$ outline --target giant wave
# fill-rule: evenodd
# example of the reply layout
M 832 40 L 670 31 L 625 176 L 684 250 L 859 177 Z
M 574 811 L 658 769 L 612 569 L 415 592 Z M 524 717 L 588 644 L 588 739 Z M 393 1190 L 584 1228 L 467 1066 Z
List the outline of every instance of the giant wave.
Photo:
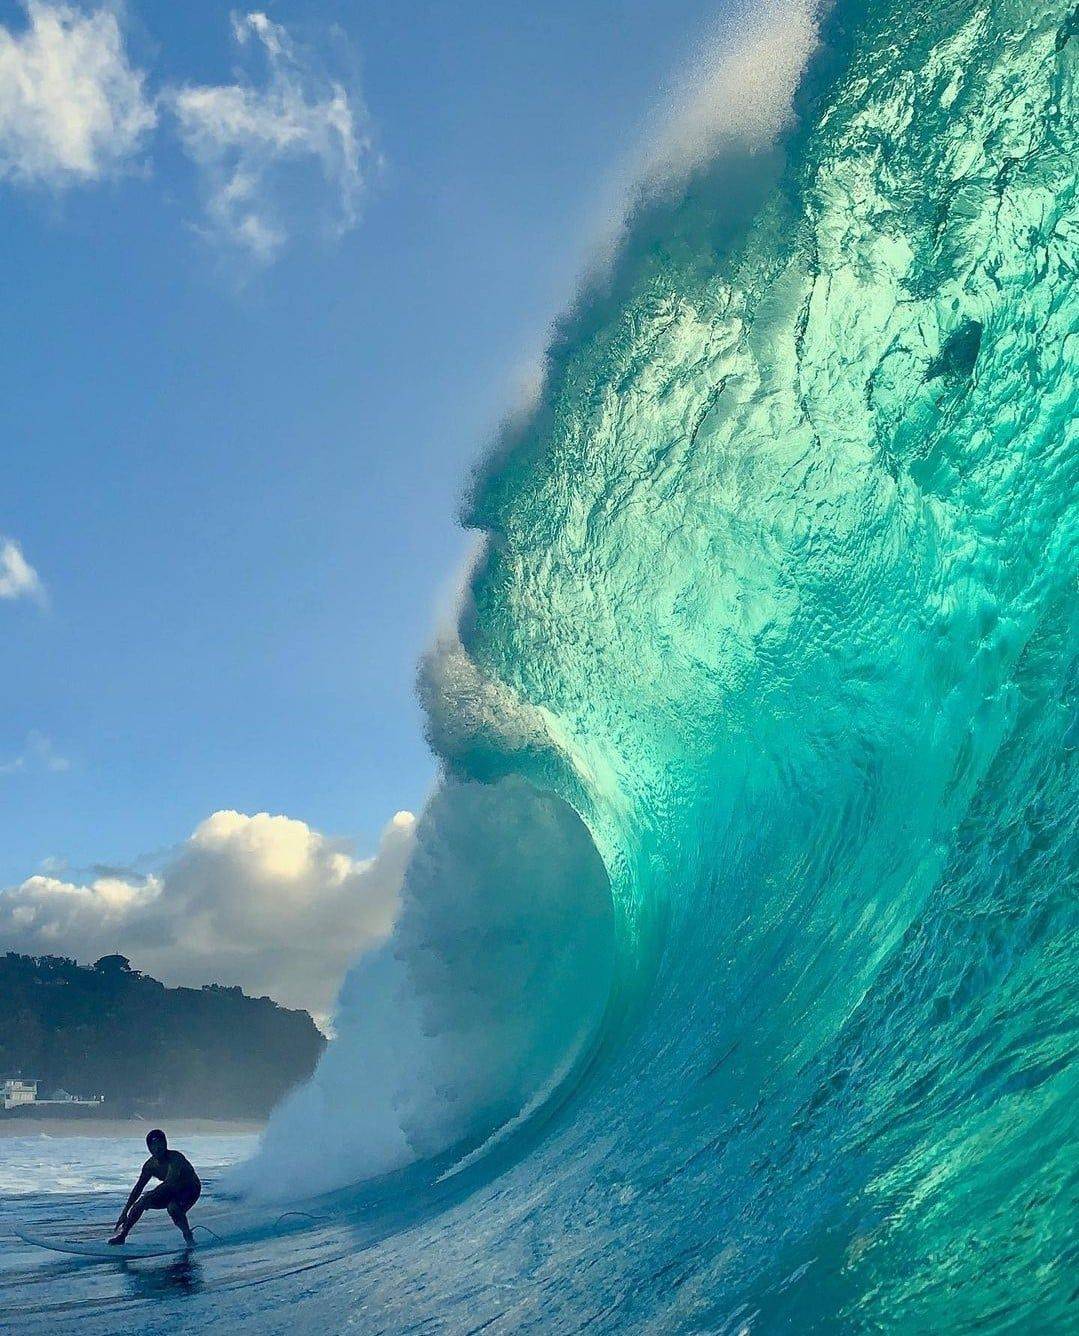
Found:
M 555 335 L 537 399 L 511 421 L 474 484 L 465 519 L 484 536 L 453 629 L 428 656 L 421 684 L 443 779 L 421 820 L 394 939 L 352 970 L 339 1003 L 337 1034 L 312 1082 L 278 1111 L 247 1184 L 271 1165 L 277 1194 L 340 1188 L 406 1167 L 423 1190 L 468 1176 L 483 1250 L 425 1299 L 434 1315 L 486 1310 L 478 1295 L 520 1286 L 511 1324 L 702 1330 L 1063 1330 L 1069 1313 L 1067 1181 L 1075 1140 L 1075 654 L 1076 80 L 1079 14 L 1071 0 L 838 0 L 815 26 L 805 6 L 780 7 L 711 77 L 703 107 L 665 139 L 616 243 Z M 751 80 L 756 134 L 731 127 L 738 77 Z M 412 1269 L 439 1228 L 410 1217 Z

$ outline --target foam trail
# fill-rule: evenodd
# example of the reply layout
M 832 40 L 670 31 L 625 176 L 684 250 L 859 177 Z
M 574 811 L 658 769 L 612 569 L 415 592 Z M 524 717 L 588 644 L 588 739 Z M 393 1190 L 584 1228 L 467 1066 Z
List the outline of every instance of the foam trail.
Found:
M 711 163 L 732 145 L 765 151 L 793 121 L 793 102 L 801 77 L 818 41 L 818 4 L 811 0 L 772 0 L 748 10 L 739 22 L 712 40 L 671 97 L 660 119 L 661 129 L 646 146 L 640 163 L 632 175 L 631 194 L 638 181 L 647 192 L 674 188 Z
M 567 1086 L 587 1049 L 591 1038 L 590 1027 L 587 1022 L 578 1038 L 570 1047 L 561 1063 L 547 1080 L 529 1099 L 519 1111 L 477 1146 L 455 1162 L 436 1179 L 437 1184 L 448 1181 L 480 1161 L 490 1152 L 507 1141 L 554 1101 L 557 1094 Z

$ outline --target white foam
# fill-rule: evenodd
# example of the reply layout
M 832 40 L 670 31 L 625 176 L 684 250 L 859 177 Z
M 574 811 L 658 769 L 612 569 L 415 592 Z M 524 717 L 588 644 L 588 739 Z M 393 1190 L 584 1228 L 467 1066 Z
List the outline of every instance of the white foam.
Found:
M 261 1200 L 290 1200 L 354 1183 L 440 1151 L 464 1138 L 483 1137 L 529 1110 L 571 1053 L 597 1026 L 608 998 L 613 960 L 612 908 L 606 872 L 584 825 L 570 807 L 517 778 L 486 785 L 448 781 L 433 797 L 419 823 L 415 852 L 403 885 L 401 917 L 390 943 L 355 966 L 344 983 L 336 1018 L 336 1033 L 311 1081 L 285 1103 L 267 1128 L 258 1156 L 230 1176 L 229 1185 Z

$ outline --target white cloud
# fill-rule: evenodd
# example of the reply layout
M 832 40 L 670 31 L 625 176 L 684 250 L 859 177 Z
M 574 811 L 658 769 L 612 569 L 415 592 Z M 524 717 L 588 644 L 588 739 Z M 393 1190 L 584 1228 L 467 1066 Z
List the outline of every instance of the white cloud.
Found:
M 40 602 L 44 600 L 44 587 L 37 572 L 26 560 L 18 543 L 14 540 L 0 537 L 0 599 L 13 600 L 23 597 L 29 597 Z
M 71 882 L 52 875 L 36 875 L 0 893 L 0 947 L 32 954 L 66 954 L 84 961 L 118 950 L 135 966 L 171 984 L 201 985 L 206 982 L 234 984 L 324 1017 L 331 1009 L 342 976 L 351 959 L 385 940 L 393 925 L 403 873 L 413 843 L 414 817 L 400 811 L 385 829 L 376 856 L 362 861 L 305 823 L 282 816 L 218 811 L 202 822 L 155 875 L 111 871 L 86 882 Z
M 156 110 L 144 91 L 144 74 L 129 63 L 116 13 L 107 5 L 90 12 L 68 4 L 26 0 L 27 26 L 17 33 L 0 25 L 0 174 L 21 182 L 58 186 L 96 180 L 117 170 L 137 152 L 145 134 L 156 124 Z
M 28 734 L 23 751 L 15 757 L 5 762 L 0 762 L 0 775 L 36 770 L 54 773 L 64 772 L 72 768 L 69 759 L 59 754 L 48 737 L 35 730 Z
M 266 263 L 274 258 L 294 232 L 321 223 L 340 233 L 355 223 L 366 172 L 374 151 L 359 96 L 323 73 L 310 55 L 295 45 L 285 29 L 258 12 L 232 16 L 233 35 L 241 48 L 262 56 L 266 76 L 259 85 L 247 80 L 225 85 L 184 87 L 167 94 L 185 150 L 201 172 L 209 234 Z M 316 171 L 321 190 L 303 179 L 303 169 Z

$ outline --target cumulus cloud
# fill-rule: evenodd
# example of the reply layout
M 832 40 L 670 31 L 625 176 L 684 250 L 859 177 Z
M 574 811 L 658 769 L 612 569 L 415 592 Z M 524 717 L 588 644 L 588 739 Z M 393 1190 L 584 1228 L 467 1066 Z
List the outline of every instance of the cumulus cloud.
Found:
M 206 232 L 263 262 L 272 261 L 293 233 L 318 223 L 340 234 L 356 222 L 360 197 L 373 152 L 364 109 L 357 95 L 324 73 L 312 55 L 298 46 L 282 26 L 272 22 L 261 12 L 232 16 L 233 36 L 242 51 L 260 60 L 264 75 L 258 84 L 247 78 L 228 85 L 183 87 L 166 94 L 186 152 L 200 170 L 205 198 Z
M 23 750 L 16 756 L 0 763 L 0 775 L 11 774 L 27 771 L 63 772 L 72 768 L 69 759 L 59 754 L 51 740 L 43 734 L 35 730 L 28 734 Z
M 0 599 L 13 600 L 24 597 L 34 599 L 40 602 L 44 601 L 44 587 L 36 570 L 27 562 L 18 543 L 14 540 L 0 537 Z
M 70 881 L 54 875 L 36 875 L 0 893 L 0 947 L 30 954 L 64 954 L 86 961 L 119 950 L 133 965 L 169 983 L 196 986 L 209 982 L 238 985 L 325 1018 L 330 1012 L 340 980 L 352 959 L 385 940 L 393 926 L 404 869 L 412 848 L 415 823 L 411 813 L 399 812 L 384 830 L 376 855 L 358 860 L 347 849 L 300 821 L 283 816 L 217 811 L 201 823 L 155 874 L 111 871 L 87 881 Z
M 0 25 L 0 175 L 24 183 L 57 186 L 94 181 L 116 171 L 137 153 L 145 136 L 154 126 L 158 116 L 144 89 L 144 75 L 129 62 L 116 12 L 107 6 L 88 11 L 63 3 L 25 0 L 26 26 L 16 33 Z

